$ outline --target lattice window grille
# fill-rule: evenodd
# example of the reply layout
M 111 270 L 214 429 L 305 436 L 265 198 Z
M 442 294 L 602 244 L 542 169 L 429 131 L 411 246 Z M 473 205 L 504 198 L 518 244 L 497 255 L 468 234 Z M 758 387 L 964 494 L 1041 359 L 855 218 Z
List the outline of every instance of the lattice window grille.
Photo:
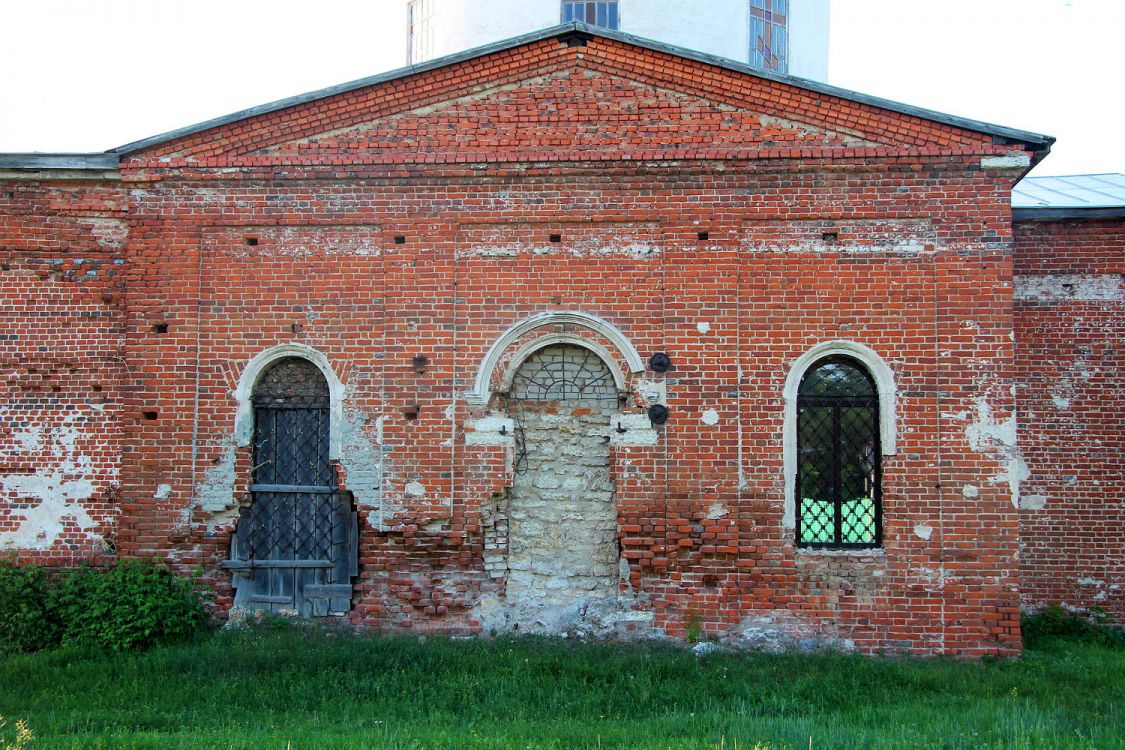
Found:
M 873 381 L 862 365 L 848 358 L 838 357 L 820 362 L 805 374 L 798 393 L 797 535 L 799 545 L 814 547 L 877 547 L 882 543 L 881 512 L 881 454 L 879 441 L 878 397 Z
M 536 352 L 523 363 L 514 375 L 509 393 L 509 401 L 591 401 L 616 403 L 618 394 L 613 376 L 605 362 L 592 350 L 576 345 L 551 345 Z

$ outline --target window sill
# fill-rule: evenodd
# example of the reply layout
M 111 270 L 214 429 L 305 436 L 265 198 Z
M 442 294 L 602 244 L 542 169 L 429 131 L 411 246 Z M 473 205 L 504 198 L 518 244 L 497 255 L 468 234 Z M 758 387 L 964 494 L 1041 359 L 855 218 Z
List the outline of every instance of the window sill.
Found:
M 840 557 L 878 560 L 887 558 L 885 548 L 839 549 L 794 547 L 797 557 L 807 556 L 812 557 Z

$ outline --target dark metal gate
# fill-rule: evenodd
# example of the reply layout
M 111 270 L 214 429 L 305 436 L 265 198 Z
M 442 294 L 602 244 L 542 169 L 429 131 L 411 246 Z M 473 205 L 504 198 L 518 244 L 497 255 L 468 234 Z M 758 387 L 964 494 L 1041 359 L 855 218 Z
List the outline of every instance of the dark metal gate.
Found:
M 235 606 L 272 611 L 292 610 L 303 617 L 343 614 L 351 608 L 352 578 L 357 575 L 357 519 L 350 493 L 339 491 L 335 471 L 329 459 L 330 431 L 329 393 L 325 378 L 313 364 L 301 358 L 287 358 L 271 366 L 262 376 L 252 393 L 255 423 L 250 504 L 242 509 L 226 566 L 235 572 Z

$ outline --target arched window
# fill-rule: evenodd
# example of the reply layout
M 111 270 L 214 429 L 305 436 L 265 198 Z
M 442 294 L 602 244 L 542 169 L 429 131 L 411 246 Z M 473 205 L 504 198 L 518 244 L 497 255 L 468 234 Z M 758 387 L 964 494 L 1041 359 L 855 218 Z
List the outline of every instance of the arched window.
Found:
M 287 357 L 268 367 L 255 386 L 252 397 L 255 419 L 253 485 L 285 485 L 315 487 L 326 492 L 335 490 L 335 473 L 329 459 L 330 401 L 328 385 L 322 373 L 311 361 L 296 357 Z
M 835 356 L 818 361 L 806 371 L 799 386 L 797 404 L 796 530 L 798 545 L 805 547 L 866 548 L 881 546 L 882 540 L 881 517 L 881 455 L 878 393 L 872 376 L 861 363 L 849 357 Z

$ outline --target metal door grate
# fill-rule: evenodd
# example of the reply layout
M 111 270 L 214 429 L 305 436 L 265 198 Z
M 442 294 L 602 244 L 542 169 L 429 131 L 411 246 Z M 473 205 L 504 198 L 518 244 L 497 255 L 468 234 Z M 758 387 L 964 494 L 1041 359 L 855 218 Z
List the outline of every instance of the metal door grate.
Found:
M 327 383 L 315 365 L 301 358 L 287 358 L 268 368 L 253 392 L 255 425 L 250 505 L 242 509 L 228 566 L 243 573 L 237 603 L 275 610 L 289 607 L 304 615 L 339 614 L 350 608 L 350 580 L 357 572 L 357 520 L 349 494 L 339 492 L 335 470 L 330 459 L 330 401 Z

